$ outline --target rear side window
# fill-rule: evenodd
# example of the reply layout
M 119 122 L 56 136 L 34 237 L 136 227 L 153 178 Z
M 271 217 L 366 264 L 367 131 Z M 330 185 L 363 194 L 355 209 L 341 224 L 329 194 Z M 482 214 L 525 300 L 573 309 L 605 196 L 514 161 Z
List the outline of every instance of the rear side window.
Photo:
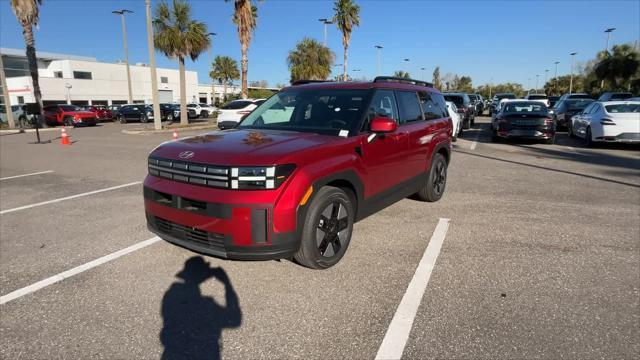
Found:
M 419 95 L 424 115 L 424 120 L 432 120 L 446 117 L 444 110 L 440 106 L 439 104 L 430 93 L 426 92 L 420 92 Z
M 457 107 L 460 108 L 464 107 L 464 101 L 463 97 L 456 95 L 446 95 L 443 97 L 447 100 L 445 101 L 450 101 L 456 104 Z
M 629 103 L 627 104 L 621 104 L 609 105 L 605 106 L 606 111 L 609 113 L 640 113 L 640 104 L 634 103 Z
M 417 95 L 415 92 L 403 91 L 397 91 L 396 93 L 399 107 L 400 111 L 400 124 L 405 123 L 419 121 L 423 120 L 422 110 L 420 106 L 419 100 Z
M 394 92 L 389 90 L 378 90 L 373 97 L 370 104 L 368 111 L 368 120 L 371 121 L 375 117 L 386 117 L 394 119 L 397 123 L 399 120 L 398 111 L 394 94 Z
M 446 102 L 443 95 L 439 93 L 430 93 L 432 100 L 434 100 L 439 106 L 445 117 L 448 117 L 449 115 L 447 108 Z

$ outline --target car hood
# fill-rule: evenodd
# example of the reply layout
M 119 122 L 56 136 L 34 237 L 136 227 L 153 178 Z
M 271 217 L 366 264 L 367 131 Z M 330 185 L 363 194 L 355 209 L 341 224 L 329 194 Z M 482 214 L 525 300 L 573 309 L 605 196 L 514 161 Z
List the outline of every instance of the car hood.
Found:
M 253 165 L 269 165 L 281 163 L 282 159 L 292 154 L 321 145 L 338 141 L 343 138 L 335 136 L 286 131 L 234 129 L 226 131 L 217 131 L 164 143 L 152 151 L 150 155 L 164 158 L 216 165 L 242 166 Z M 192 154 L 184 152 L 194 152 Z

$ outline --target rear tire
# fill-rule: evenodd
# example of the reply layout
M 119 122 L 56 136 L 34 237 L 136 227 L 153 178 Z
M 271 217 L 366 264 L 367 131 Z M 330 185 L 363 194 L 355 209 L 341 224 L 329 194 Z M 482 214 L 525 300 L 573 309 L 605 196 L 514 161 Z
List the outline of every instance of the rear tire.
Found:
M 446 187 L 447 169 L 447 164 L 446 160 L 442 154 L 436 153 L 433 157 L 426 183 L 423 188 L 416 193 L 416 197 L 421 201 L 432 202 L 438 201 L 444 193 Z
M 206 110 L 202 110 L 200 114 L 201 117 L 204 118 L 208 118 L 209 115 L 207 111 Z
M 148 115 L 142 114 L 140 117 L 140 122 L 143 123 L 147 123 L 149 120 L 147 116 Z
M 344 255 L 349 245 L 354 222 L 355 206 L 348 194 L 340 188 L 325 186 L 318 191 L 309 205 L 303 227 L 300 246 L 293 258 L 300 264 L 311 269 L 325 269 L 337 264 Z
M 71 117 L 68 116 L 63 118 L 63 125 L 67 127 L 73 127 L 74 125 L 73 121 Z
M 126 124 L 127 122 L 126 118 L 122 115 L 119 115 L 118 119 L 121 124 Z

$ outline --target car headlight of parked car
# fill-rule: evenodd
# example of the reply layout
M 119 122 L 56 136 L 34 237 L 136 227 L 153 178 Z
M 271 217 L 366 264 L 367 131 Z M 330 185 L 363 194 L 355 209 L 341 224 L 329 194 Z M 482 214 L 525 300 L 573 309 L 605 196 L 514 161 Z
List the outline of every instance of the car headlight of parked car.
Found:
M 231 168 L 231 189 L 274 189 L 279 187 L 291 174 L 295 170 L 295 165 L 291 164 L 287 164 L 285 165 L 267 167 L 235 167 Z

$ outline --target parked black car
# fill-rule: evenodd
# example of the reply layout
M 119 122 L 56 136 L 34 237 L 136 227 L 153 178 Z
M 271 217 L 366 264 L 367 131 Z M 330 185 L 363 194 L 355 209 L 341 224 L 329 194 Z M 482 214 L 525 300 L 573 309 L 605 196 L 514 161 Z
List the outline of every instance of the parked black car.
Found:
M 171 122 L 176 121 L 180 121 L 180 104 L 164 104 L 167 109 L 166 120 Z M 188 119 L 194 119 L 199 117 L 199 115 L 195 109 L 187 107 L 187 115 Z M 164 115 L 164 110 L 163 113 Z
M 468 129 L 475 124 L 475 112 L 476 110 L 475 105 L 473 105 L 470 98 L 468 94 L 464 93 L 443 93 L 444 97 L 446 101 L 450 101 L 456 104 L 456 108 L 457 107 L 462 120 L 462 129 Z
M 556 128 L 554 120 L 550 115 L 548 109 L 545 104 L 539 101 L 532 101 L 524 100 L 522 101 L 510 101 L 504 104 L 493 121 L 493 127 L 492 141 L 496 142 L 502 139 L 513 139 L 513 138 L 542 140 L 549 144 L 553 144 L 554 141 Z
M 499 94 L 495 94 L 489 107 L 489 115 L 491 115 L 495 112 L 500 100 L 505 99 L 516 99 L 516 98 L 515 94 L 511 93 L 497 93 Z
M 592 99 L 568 99 L 564 100 L 559 100 L 555 105 L 553 112 L 553 117 L 558 127 L 567 128 L 569 122 L 570 124 L 571 117 L 581 112 L 591 103 L 595 101 Z
M 625 100 L 633 97 L 633 94 L 628 92 L 604 92 L 598 99 L 598 101 L 606 101 Z
M 143 123 L 147 123 L 148 121 L 153 120 L 153 110 L 151 106 L 143 104 L 134 104 L 130 105 L 124 105 L 120 107 L 119 112 L 117 116 L 117 120 L 123 124 L 129 121 L 139 121 Z

